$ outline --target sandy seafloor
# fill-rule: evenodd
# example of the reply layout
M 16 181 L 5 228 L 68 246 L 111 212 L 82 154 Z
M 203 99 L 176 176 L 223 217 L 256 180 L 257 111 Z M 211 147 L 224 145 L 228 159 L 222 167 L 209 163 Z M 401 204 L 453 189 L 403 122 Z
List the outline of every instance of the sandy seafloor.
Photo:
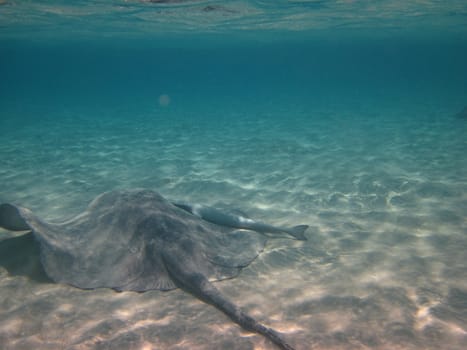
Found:
M 80 212 L 99 193 L 118 188 L 144 187 L 156 190 L 168 198 L 241 209 L 252 217 L 277 225 L 310 224 L 305 242 L 282 238 L 270 239 L 263 253 L 235 279 L 215 283 L 222 293 L 260 321 L 280 331 L 296 349 L 463 349 L 467 343 L 467 121 L 452 117 L 460 104 L 439 104 L 429 99 L 383 99 L 384 103 L 356 99 L 351 107 L 329 97 L 329 103 L 305 106 L 276 100 L 260 108 L 213 107 L 197 110 L 178 107 L 176 98 L 165 108 L 154 103 L 126 109 L 123 102 L 86 108 L 29 106 L 27 113 L 4 107 L 0 143 L 1 166 L 0 171 L 1 199 L 30 208 L 48 220 L 66 219 Z M 276 349 L 264 337 L 244 331 L 216 309 L 181 291 L 116 292 L 109 289 L 85 290 L 46 281 L 38 269 L 37 253 L 21 250 L 22 243 L 5 239 L 19 235 L 2 230 L 0 246 L 0 342 L 2 349 Z

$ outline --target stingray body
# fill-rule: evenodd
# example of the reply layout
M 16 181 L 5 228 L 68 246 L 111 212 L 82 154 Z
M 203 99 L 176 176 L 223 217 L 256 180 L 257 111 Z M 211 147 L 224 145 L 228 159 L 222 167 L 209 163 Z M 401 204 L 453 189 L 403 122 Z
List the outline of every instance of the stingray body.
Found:
M 26 208 L 9 204 L 0 204 L 0 226 L 10 230 L 31 230 L 40 246 L 41 262 L 48 276 L 56 282 L 69 284 L 84 289 L 106 287 L 124 291 L 169 290 L 179 287 L 222 311 L 243 328 L 261 334 L 283 349 L 293 349 L 278 332 L 257 322 L 224 297 L 211 282 L 234 277 L 257 257 L 264 247 L 266 240 L 264 236 L 252 231 L 237 231 L 207 222 L 172 204 L 154 191 L 139 189 L 103 193 L 97 197 L 84 212 L 69 220 L 59 223 L 50 223 L 43 221 Z

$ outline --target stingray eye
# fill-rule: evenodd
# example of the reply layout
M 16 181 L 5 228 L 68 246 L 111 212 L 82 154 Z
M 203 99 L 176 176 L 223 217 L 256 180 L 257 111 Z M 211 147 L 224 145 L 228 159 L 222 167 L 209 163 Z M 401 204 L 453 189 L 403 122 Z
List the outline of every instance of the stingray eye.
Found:
M 173 203 L 175 206 L 179 208 L 184 210 L 189 213 L 193 213 L 192 210 L 191 206 L 187 204 L 183 203 Z
M 196 224 L 194 228 L 194 231 L 197 232 L 204 232 L 205 230 L 205 228 L 200 224 Z

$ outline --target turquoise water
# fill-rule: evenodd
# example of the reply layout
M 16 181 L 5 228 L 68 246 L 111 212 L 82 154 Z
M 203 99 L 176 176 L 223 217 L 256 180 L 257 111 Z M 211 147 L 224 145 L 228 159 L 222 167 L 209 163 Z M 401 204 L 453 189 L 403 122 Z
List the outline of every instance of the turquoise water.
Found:
M 309 224 L 308 240 L 270 239 L 263 253 L 235 279 L 215 283 L 221 292 L 263 323 L 279 330 L 296 349 L 464 349 L 467 342 L 467 119 L 457 115 L 467 103 L 467 6 L 463 1 L 388 2 L 344 1 L 224 1 L 182 1 L 165 4 L 133 1 L 77 1 L 72 5 L 58 1 L 0 1 L 0 202 L 15 202 L 50 220 L 66 219 L 82 211 L 97 194 L 115 189 L 141 187 L 156 190 L 168 198 L 238 209 L 273 225 Z M 0 229 L 0 343 L 2 349 L 274 349 L 273 345 L 258 335 L 244 331 L 217 310 L 181 291 L 134 293 L 102 289 L 85 291 L 47 281 L 37 271 L 38 258 L 19 243 L 12 249 L 8 242 L 17 234 Z

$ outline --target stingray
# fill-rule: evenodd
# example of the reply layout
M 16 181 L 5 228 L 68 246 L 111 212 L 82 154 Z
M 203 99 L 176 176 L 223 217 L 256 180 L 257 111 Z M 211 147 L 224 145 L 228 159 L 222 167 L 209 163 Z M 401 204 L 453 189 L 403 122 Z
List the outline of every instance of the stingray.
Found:
M 50 223 L 40 219 L 28 209 L 8 203 L 0 205 L 0 226 L 8 230 L 16 231 L 31 230 L 39 246 L 41 263 L 48 277 L 58 283 L 66 283 L 82 289 L 91 289 L 105 287 L 121 291 L 171 290 L 179 287 L 221 311 L 246 330 L 259 333 L 282 349 L 294 349 L 283 338 L 279 332 L 258 322 L 222 295 L 212 282 L 235 277 L 259 255 L 265 246 L 267 237 L 260 233 L 250 230 L 239 230 L 214 224 L 171 203 L 154 191 L 142 189 L 105 192 L 91 202 L 85 211 L 73 218 L 59 223 Z

